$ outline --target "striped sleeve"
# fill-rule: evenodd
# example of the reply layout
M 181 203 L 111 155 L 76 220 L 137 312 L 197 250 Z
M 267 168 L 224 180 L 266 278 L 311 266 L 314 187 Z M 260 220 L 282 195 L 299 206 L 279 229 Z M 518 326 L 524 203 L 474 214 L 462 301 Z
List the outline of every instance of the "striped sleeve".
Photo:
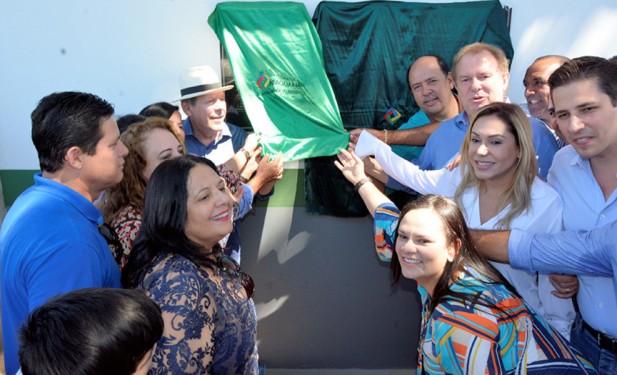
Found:
M 385 262 L 390 262 L 393 254 L 394 246 L 394 240 L 400 212 L 396 206 L 390 202 L 381 205 L 375 210 L 374 219 L 374 225 L 375 245 L 376 251 L 380 259 Z

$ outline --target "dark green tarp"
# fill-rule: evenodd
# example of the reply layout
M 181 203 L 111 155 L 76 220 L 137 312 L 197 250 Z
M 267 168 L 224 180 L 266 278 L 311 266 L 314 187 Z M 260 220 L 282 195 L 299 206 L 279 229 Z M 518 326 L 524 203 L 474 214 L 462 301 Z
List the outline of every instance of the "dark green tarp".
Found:
M 499 1 L 487 1 L 456 3 L 420 3 L 385 1 L 355 2 L 320 2 L 316 9 L 313 19 L 322 42 L 326 70 L 336 96 L 344 126 L 348 129 L 363 127 L 395 129 L 405 122 L 417 109 L 407 83 L 407 69 L 416 58 L 428 54 L 438 54 L 451 64 L 452 58 L 461 47 L 472 42 L 482 41 L 501 47 L 510 59 L 514 55 L 504 12 Z M 343 216 L 353 216 L 364 212 L 360 209 L 363 204 L 350 188 L 340 189 L 342 176 L 332 165 L 333 157 L 330 162 L 321 158 L 317 161 L 307 160 L 305 164 L 307 203 L 307 212 Z M 328 187 L 318 186 L 324 181 L 330 181 Z
M 347 146 L 349 136 L 344 130 L 334 95 L 324 69 L 321 43 L 304 4 L 288 2 L 226 2 L 218 4 L 208 20 L 226 50 L 238 90 L 254 131 L 263 135 L 261 141 L 265 152 L 272 155 L 281 152 L 285 161 L 336 154 L 342 148 Z

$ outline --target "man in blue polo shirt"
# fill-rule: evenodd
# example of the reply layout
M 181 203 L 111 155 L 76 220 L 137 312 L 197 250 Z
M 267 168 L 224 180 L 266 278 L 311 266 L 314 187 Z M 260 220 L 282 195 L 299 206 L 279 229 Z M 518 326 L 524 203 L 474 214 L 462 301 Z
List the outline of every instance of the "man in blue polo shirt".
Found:
M 76 92 L 63 92 L 49 95 L 41 100 L 32 114 L 32 140 L 37 151 L 42 172 L 34 177 L 35 184 L 19 196 L 7 214 L 0 232 L 0 253 L 2 264 L 1 288 L 2 296 L 2 332 L 5 350 L 6 374 L 15 374 L 20 367 L 17 354 L 19 329 L 25 321 L 28 313 L 55 295 L 77 289 L 92 287 L 120 287 L 120 273 L 105 240 L 98 231 L 98 226 L 103 223 L 102 214 L 92 203 L 102 192 L 122 180 L 124 158 L 129 152 L 119 139 L 120 134 L 109 103 L 94 95 Z
M 251 163 L 257 163 L 261 149 L 258 144 L 258 137 L 254 135 L 249 135 L 242 129 L 225 121 L 227 110 L 225 98 L 225 91 L 230 90 L 232 85 L 222 86 L 220 79 L 212 67 L 208 66 L 196 66 L 186 70 L 180 75 L 181 107 L 188 117 L 183 122 L 183 129 L 185 133 L 185 144 L 188 153 L 207 158 L 214 162 L 217 166 L 224 165 L 230 170 L 238 174 L 243 183 L 243 202 L 249 201 L 249 208 L 254 196 L 258 199 L 267 199 L 273 192 L 275 182 L 282 178 L 283 168 L 282 160 L 280 156 L 271 159 L 267 154 L 258 162 L 256 169 L 251 167 Z M 226 244 L 225 252 L 239 262 L 241 249 L 238 228 L 236 224 Z M 241 216 L 246 213 L 241 211 Z

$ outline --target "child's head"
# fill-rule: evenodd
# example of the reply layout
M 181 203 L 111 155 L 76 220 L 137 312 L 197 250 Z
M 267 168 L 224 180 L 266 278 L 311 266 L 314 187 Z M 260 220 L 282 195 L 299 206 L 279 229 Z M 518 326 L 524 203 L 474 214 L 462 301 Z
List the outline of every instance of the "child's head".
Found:
M 126 375 L 146 373 L 150 365 L 152 352 L 163 332 L 163 322 L 160 309 L 143 291 L 135 290 L 92 288 L 73 291 L 53 298 L 33 311 L 22 328 L 19 355 L 23 375 L 66 374 L 111 374 Z

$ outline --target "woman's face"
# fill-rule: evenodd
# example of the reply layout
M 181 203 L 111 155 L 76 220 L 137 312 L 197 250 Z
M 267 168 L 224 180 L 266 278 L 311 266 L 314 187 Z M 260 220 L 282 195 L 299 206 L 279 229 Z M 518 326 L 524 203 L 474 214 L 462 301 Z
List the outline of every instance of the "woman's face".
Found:
M 494 115 L 481 117 L 477 120 L 472 130 L 471 135 L 468 152 L 468 157 L 476 177 L 481 180 L 510 184 L 515 173 L 515 168 L 518 162 L 519 151 L 519 147 L 516 143 L 516 138 L 510 131 L 506 123 Z
M 221 239 L 232 231 L 233 227 L 232 212 L 232 198 L 224 180 L 213 170 L 208 165 L 199 164 L 191 169 L 187 184 L 188 199 L 187 204 L 187 220 L 185 228 L 185 235 L 192 241 L 210 249 Z
M 182 141 L 184 141 L 185 137 L 185 134 L 183 130 L 182 119 L 179 111 L 175 111 L 171 116 L 169 119 L 172 124 L 172 125 Z
M 438 214 L 431 209 L 422 208 L 409 211 L 400 221 L 395 249 L 401 266 L 402 275 L 407 278 L 416 280 L 418 284 L 423 286 L 432 296 L 436 284 L 443 273 L 447 262 L 452 261 L 456 253 L 455 247 L 447 242 L 443 221 Z
M 146 161 L 146 165 L 142 173 L 143 178 L 147 181 L 156 167 L 164 161 L 170 159 L 178 157 L 182 155 L 183 147 L 170 131 L 160 128 L 153 129 L 147 134 L 142 146 L 143 148 L 143 153 Z

